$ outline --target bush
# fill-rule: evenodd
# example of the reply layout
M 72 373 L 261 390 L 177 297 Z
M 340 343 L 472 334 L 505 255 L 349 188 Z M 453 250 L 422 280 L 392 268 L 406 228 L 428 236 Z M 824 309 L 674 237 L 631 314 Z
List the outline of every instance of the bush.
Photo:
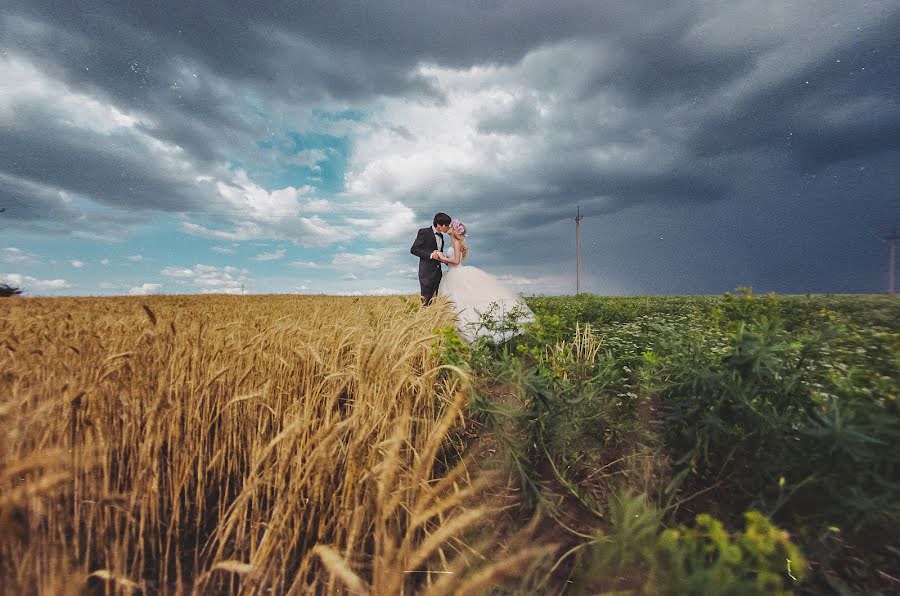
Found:
M 23 294 L 20 288 L 9 285 L 4 283 L 0 283 L 0 297 L 6 297 Z
M 667 593 L 704 595 L 715 594 L 791 594 L 790 588 L 805 579 L 807 563 L 797 546 L 792 543 L 787 532 L 776 527 L 763 515 L 755 511 L 744 513 L 745 528 L 742 532 L 728 533 L 720 521 L 706 514 L 697 515 L 694 527 L 683 525 L 663 532 L 658 542 L 661 553 L 662 583 L 668 587 Z
M 699 514 L 692 525 L 681 524 L 673 528 L 663 529 L 662 514 L 645 496 L 623 493 L 610 503 L 608 529 L 599 531 L 585 553 L 576 564 L 574 572 L 575 592 L 588 592 L 682 595 L 754 595 L 787 594 L 806 577 L 807 561 L 786 532 L 772 525 L 765 516 L 753 510 L 744 514 L 745 526 L 743 531 L 729 533 L 721 521 L 709 515 Z
M 900 414 L 896 401 L 898 370 L 889 341 L 891 336 L 826 317 L 817 329 L 788 333 L 778 318 L 758 311 L 728 325 L 726 350 L 709 363 L 710 346 L 672 330 L 660 340 L 655 352 L 647 355 L 646 377 L 659 380 L 665 436 L 682 477 L 694 488 L 710 485 L 717 478 L 728 488 L 739 506 L 761 506 L 811 522 L 818 527 L 830 524 L 860 528 L 869 524 L 883 522 L 900 515 L 900 476 L 892 446 L 900 445 Z M 791 481 L 785 491 L 782 478 Z
M 621 367 L 612 352 L 600 352 L 600 343 L 589 324 L 576 327 L 574 338 L 570 341 L 562 341 L 545 349 L 539 358 L 538 370 L 549 381 L 551 397 L 543 407 L 541 439 L 546 442 L 550 452 L 556 453 L 566 464 L 581 459 L 585 454 L 617 446 L 625 436 L 639 428 L 639 423 L 635 416 L 636 394 L 628 392 Z

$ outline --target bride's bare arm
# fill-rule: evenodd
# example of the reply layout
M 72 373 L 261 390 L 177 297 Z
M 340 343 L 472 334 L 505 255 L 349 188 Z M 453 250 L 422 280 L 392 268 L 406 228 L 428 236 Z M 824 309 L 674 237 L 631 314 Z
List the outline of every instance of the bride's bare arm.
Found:
M 440 260 L 445 263 L 449 265 L 459 265 L 461 260 L 460 241 L 456 238 L 452 238 L 453 258 L 444 258 Z

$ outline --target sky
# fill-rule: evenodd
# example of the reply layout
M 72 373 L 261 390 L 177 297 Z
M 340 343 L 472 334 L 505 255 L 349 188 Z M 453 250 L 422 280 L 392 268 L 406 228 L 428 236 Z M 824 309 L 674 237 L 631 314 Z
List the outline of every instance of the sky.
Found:
M 559 1 L 521 0 L 254 2 L 135 0 L 48 2 L 5 0 L 0 11 L 0 279 L 33 295 L 94 295 L 221 292 L 232 293 L 392 294 L 418 292 L 417 259 L 408 252 L 417 231 L 443 210 L 469 227 L 469 261 L 526 294 L 565 294 L 575 292 L 575 213 L 581 207 L 582 290 L 600 294 L 716 294 L 751 285 L 757 293 L 869 293 L 887 290 L 888 234 L 900 224 L 900 5 L 896 0 Z

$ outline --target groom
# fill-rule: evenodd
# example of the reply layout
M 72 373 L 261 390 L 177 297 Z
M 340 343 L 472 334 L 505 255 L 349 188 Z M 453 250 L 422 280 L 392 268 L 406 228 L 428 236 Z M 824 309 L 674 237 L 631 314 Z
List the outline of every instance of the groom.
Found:
M 420 257 L 419 269 L 418 273 L 421 291 L 421 297 L 423 305 L 429 305 L 437 291 L 442 277 L 441 262 L 435 258 L 444 250 L 444 238 L 443 233 L 448 231 L 451 221 L 450 216 L 440 211 L 434 216 L 433 226 L 420 229 L 410 251 L 414 255 Z

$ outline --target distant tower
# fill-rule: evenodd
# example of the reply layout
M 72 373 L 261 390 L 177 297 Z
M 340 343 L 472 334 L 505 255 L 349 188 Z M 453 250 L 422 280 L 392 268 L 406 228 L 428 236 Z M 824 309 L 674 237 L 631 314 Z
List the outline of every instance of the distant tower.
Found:
M 896 247 L 897 233 L 895 228 L 890 235 L 885 238 L 888 242 L 889 246 L 889 293 L 894 294 L 896 290 Z
M 576 295 L 581 294 L 580 271 L 581 267 L 580 262 L 580 224 L 582 217 L 580 213 L 580 206 L 578 206 L 577 214 L 575 219 L 576 227 Z

